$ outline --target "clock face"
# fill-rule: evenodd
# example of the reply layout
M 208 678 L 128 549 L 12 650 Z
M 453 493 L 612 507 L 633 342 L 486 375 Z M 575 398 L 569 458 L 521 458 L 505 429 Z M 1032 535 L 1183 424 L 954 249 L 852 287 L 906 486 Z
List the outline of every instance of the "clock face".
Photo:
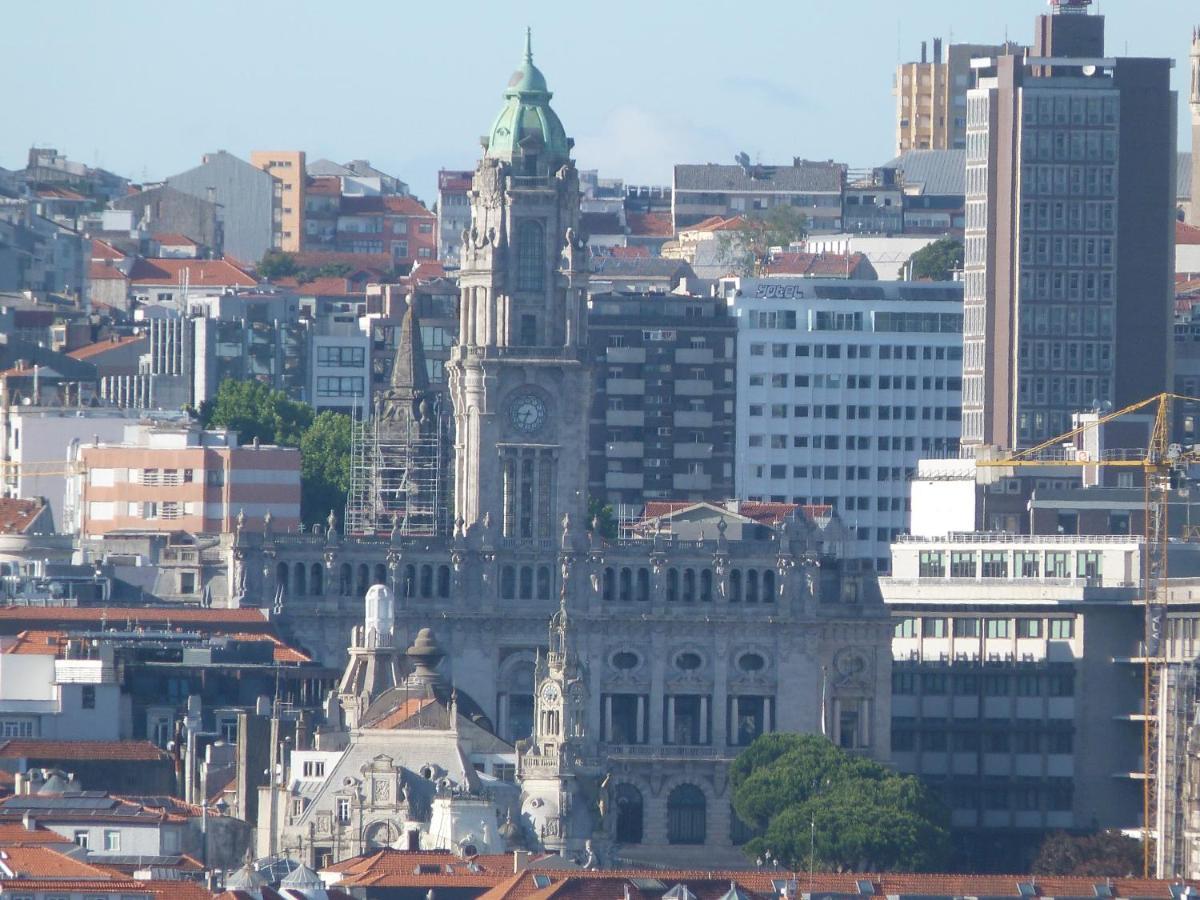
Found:
M 541 690 L 541 697 L 543 701 L 548 704 L 555 703 L 559 697 L 558 687 L 553 683 L 546 683 Z
M 510 404 L 510 419 L 514 428 L 523 433 L 530 434 L 537 432 L 543 426 L 547 415 L 545 403 L 536 394 L 522 394 L 515 397 Z

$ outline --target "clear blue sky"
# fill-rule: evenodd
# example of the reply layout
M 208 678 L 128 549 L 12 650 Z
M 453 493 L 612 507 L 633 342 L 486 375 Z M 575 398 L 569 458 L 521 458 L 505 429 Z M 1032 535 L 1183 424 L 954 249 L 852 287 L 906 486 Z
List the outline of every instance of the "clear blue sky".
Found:
M 203 3 L 113 0 L 107 3 L 6 3 L 0 48 L 6 74 L 0 125 L 0 167 L 22 167 L 29 145 L 49 146 L 138 180 L 157 179 L 195 165 L 205 151 L 224 149 L 244 157 L 253 149 L 305 149 L 311 158 L 364 158 L 404 179 L 429 203 L 438 167 L 471 167 L 521 51 L 524 26 L 533 26 L 535 60 L 546 75 L 581 167 L 639 182 L 668 183 L 673 162 L 729 162 L 740 149 L 762 162 L 831 158 L 865 167 L 891 158 L 894 141 L 891 77 L 897 61 L 917 58 L 920 40 L 1030 42 L 1034 17 L 1048 8 L 1045 0 L 892 0 L 757 2 L 531 2 L 263 2 L 256 0 L 209 0 Z M 1200 15 L 1197 0 L 1101 0 L 1110 54 L 1174 57 L 1173 87 L 1186 93 L 1190 34 Z M 1191 143 L 1186 96 L 1180 96 L 1180 148 Z

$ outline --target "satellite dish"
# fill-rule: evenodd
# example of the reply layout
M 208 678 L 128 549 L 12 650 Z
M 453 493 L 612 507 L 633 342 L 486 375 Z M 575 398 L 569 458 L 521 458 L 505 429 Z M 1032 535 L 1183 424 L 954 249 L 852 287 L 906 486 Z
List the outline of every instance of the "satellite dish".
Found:
M 1086 77 L 1092 77 L 1096 74 L 1097 70 L 1096 65 L 1086 65 L 1082 67 L 1082 74 Z

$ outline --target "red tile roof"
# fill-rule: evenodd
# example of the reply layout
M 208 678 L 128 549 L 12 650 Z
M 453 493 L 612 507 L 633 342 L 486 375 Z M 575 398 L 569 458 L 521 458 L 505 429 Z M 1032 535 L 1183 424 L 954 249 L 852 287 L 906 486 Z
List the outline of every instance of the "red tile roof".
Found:
M 89 263 L 89 279 L 94 281 L 99 280 L 125 280 L 127 277 L 122 271 L 106 262 L 100 261 L 93 261 Z
M 0 607 L 0 634 L 6 624 L 18 624 L 21 631 L 42 626 L 57 628 L 67 625 L 83 624 L 110 628 L 130 626 L 178 627 L 183 625 L 222 633 L 226 631 L 270 631 L 270 624 L 263 611 L 256 608 L 228 609 L 189 607 L 139 607 Z
M 376 729 L 394 729 L 436 701 L 428 698 L 410 698 L 383 717 L 370 723 L 369 727 Z
M 127 336 L 114 336 L 110 339 L 98 341 L 78 348 L 67 353 L 72 359 L 84 360 L 121 348 L 134 344 L 147 341 L 146 335 L 131 335 Z
M 93 865 L 71 857 L 50 846 L 27 846 L 14 844 L 3 846 L 4 855 L 3 865 L 19 878 L 107 879 L 112 877 L 111 870 Z
M 37 190 L 36 194 L 39 198 L 46 199 L 58 199 L 74 201 L 87 201 L 89 198 L 75 191 L 61 187 L 42 187 Z
M 0 502 L 0 534 L 20 534 L 33 523 L 44 507 L 44 503 L 40 500 L 34 499 L 24 499 L 2 498 Z
M 149 741 L 109 741 L 53 740 L 14 738 L 0 741 L 0 759 L 67 760 L 158 761 L 169 758 L 167 754 Z
M 670 213 L 644 213 L 626 212 L 626 221 L 631 235 L 651 237 L 672 237 L 674 233 Z
M 1197 227 L 1176 221 L 1175 239 L 1176 245 L 1200 245 L 1200 227 Z
M 153 240 L 157 242 L 160 246 L 178 246 L 199 247 L 198 242 L 184 235 L 176 233 L 161 233 L 153 235 Z
M 627 247 L 615 246 L 609 249 L 609 254 L 615 258 L 648 258 L 650 255 L 648 248 L 639 246 Z
M 394 214 L 418 217 L 435 218 L 433 214 L 419 201 L 413 197 L 403 196 L 385 196 L 383 205 L 387 212 Z
M 67 638 L 64 632 L 44 630 L 28 630 L 22 632 L 13 639 L 0 639 L 0 652 L 21 655 L 36 655 L 57 656 L 61 650 Z
M 183 259 L 139 259 L 134 264 L 129 275 L 134 284 L 174 286 L 180 284 L 186 269 L 188 283 L 191 288 L 213 287 L 255 287 L 258 282 L 250 273 L 225 259 L 209 260 Z
M 322 276 L 302 283 L 293 277 L 288 277 L 275 279 L 272 283 L 304 295 L 345 297 L 350 296 L 362 295 L 366 292 L 357 289 L 346 277 Z
M 72 849 L 75 845 L 72 840 L 38 824 L 34 823 L 32 827 L 28 828 L 21 822 L 10 822 L 0 822 L 0 848 L 6 849 L 12 846 L 33 845 L 49 845 L 60 844 Z
M 341 192 L 341 186 L 340 179 L 335 176 L 317 176 L 308 179 L 305 189 L 307 193 L 313 194 L 339 196 Z
M 427 888 L 448 887 L 469 887 L 490 888 L 512 873 L 513 857 L 508 854 L 479 855 L 466 859 L 446 851 L 401 851 L 386 849 L 377 852 L 341 861 L 322 870 L 342 874 L 342 879 L 338 883 L 338 887 L 416 887 Z
M 853 273 L 864 264 L 869 264 L 866 256 L 861 253 L 844 254 L 828 253 L 785 252 L 774 255 L 765 267 L 765 273 L 772 275 L 798 275 L 810 277 L 845 277 Z
M 727 218 L 719 216 L 713 216 L 693 225 L 681 229 L 681 231 L 689 231 L 712 232 L 734 230 L 745 227 L 748 221 L 745 216 L 740 215 Z
M 100 239 L 92 239 L 91 245 L 92 261 L 109 260 L 120 260 L 126 258 L 126 254 L 119 250 L 111 244 Z

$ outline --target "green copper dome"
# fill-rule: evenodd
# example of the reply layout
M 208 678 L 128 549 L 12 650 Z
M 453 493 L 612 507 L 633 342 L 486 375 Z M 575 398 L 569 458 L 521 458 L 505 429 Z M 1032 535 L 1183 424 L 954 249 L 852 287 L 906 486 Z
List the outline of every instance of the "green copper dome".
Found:
M 545 77 L 532 61 L 531 33 L 527 30 L 524 58 L 521 65 L 513 74 L 504 93 L 505 104 L 493 123 L 487 142 L 486 153 L 488 157 L 511 161 L 529 154 L 543 158 L 549 162 L 566 162 L 572 143 L 567 136 L 560 120 L 549 104 L 552 94 L 548 89 Z

